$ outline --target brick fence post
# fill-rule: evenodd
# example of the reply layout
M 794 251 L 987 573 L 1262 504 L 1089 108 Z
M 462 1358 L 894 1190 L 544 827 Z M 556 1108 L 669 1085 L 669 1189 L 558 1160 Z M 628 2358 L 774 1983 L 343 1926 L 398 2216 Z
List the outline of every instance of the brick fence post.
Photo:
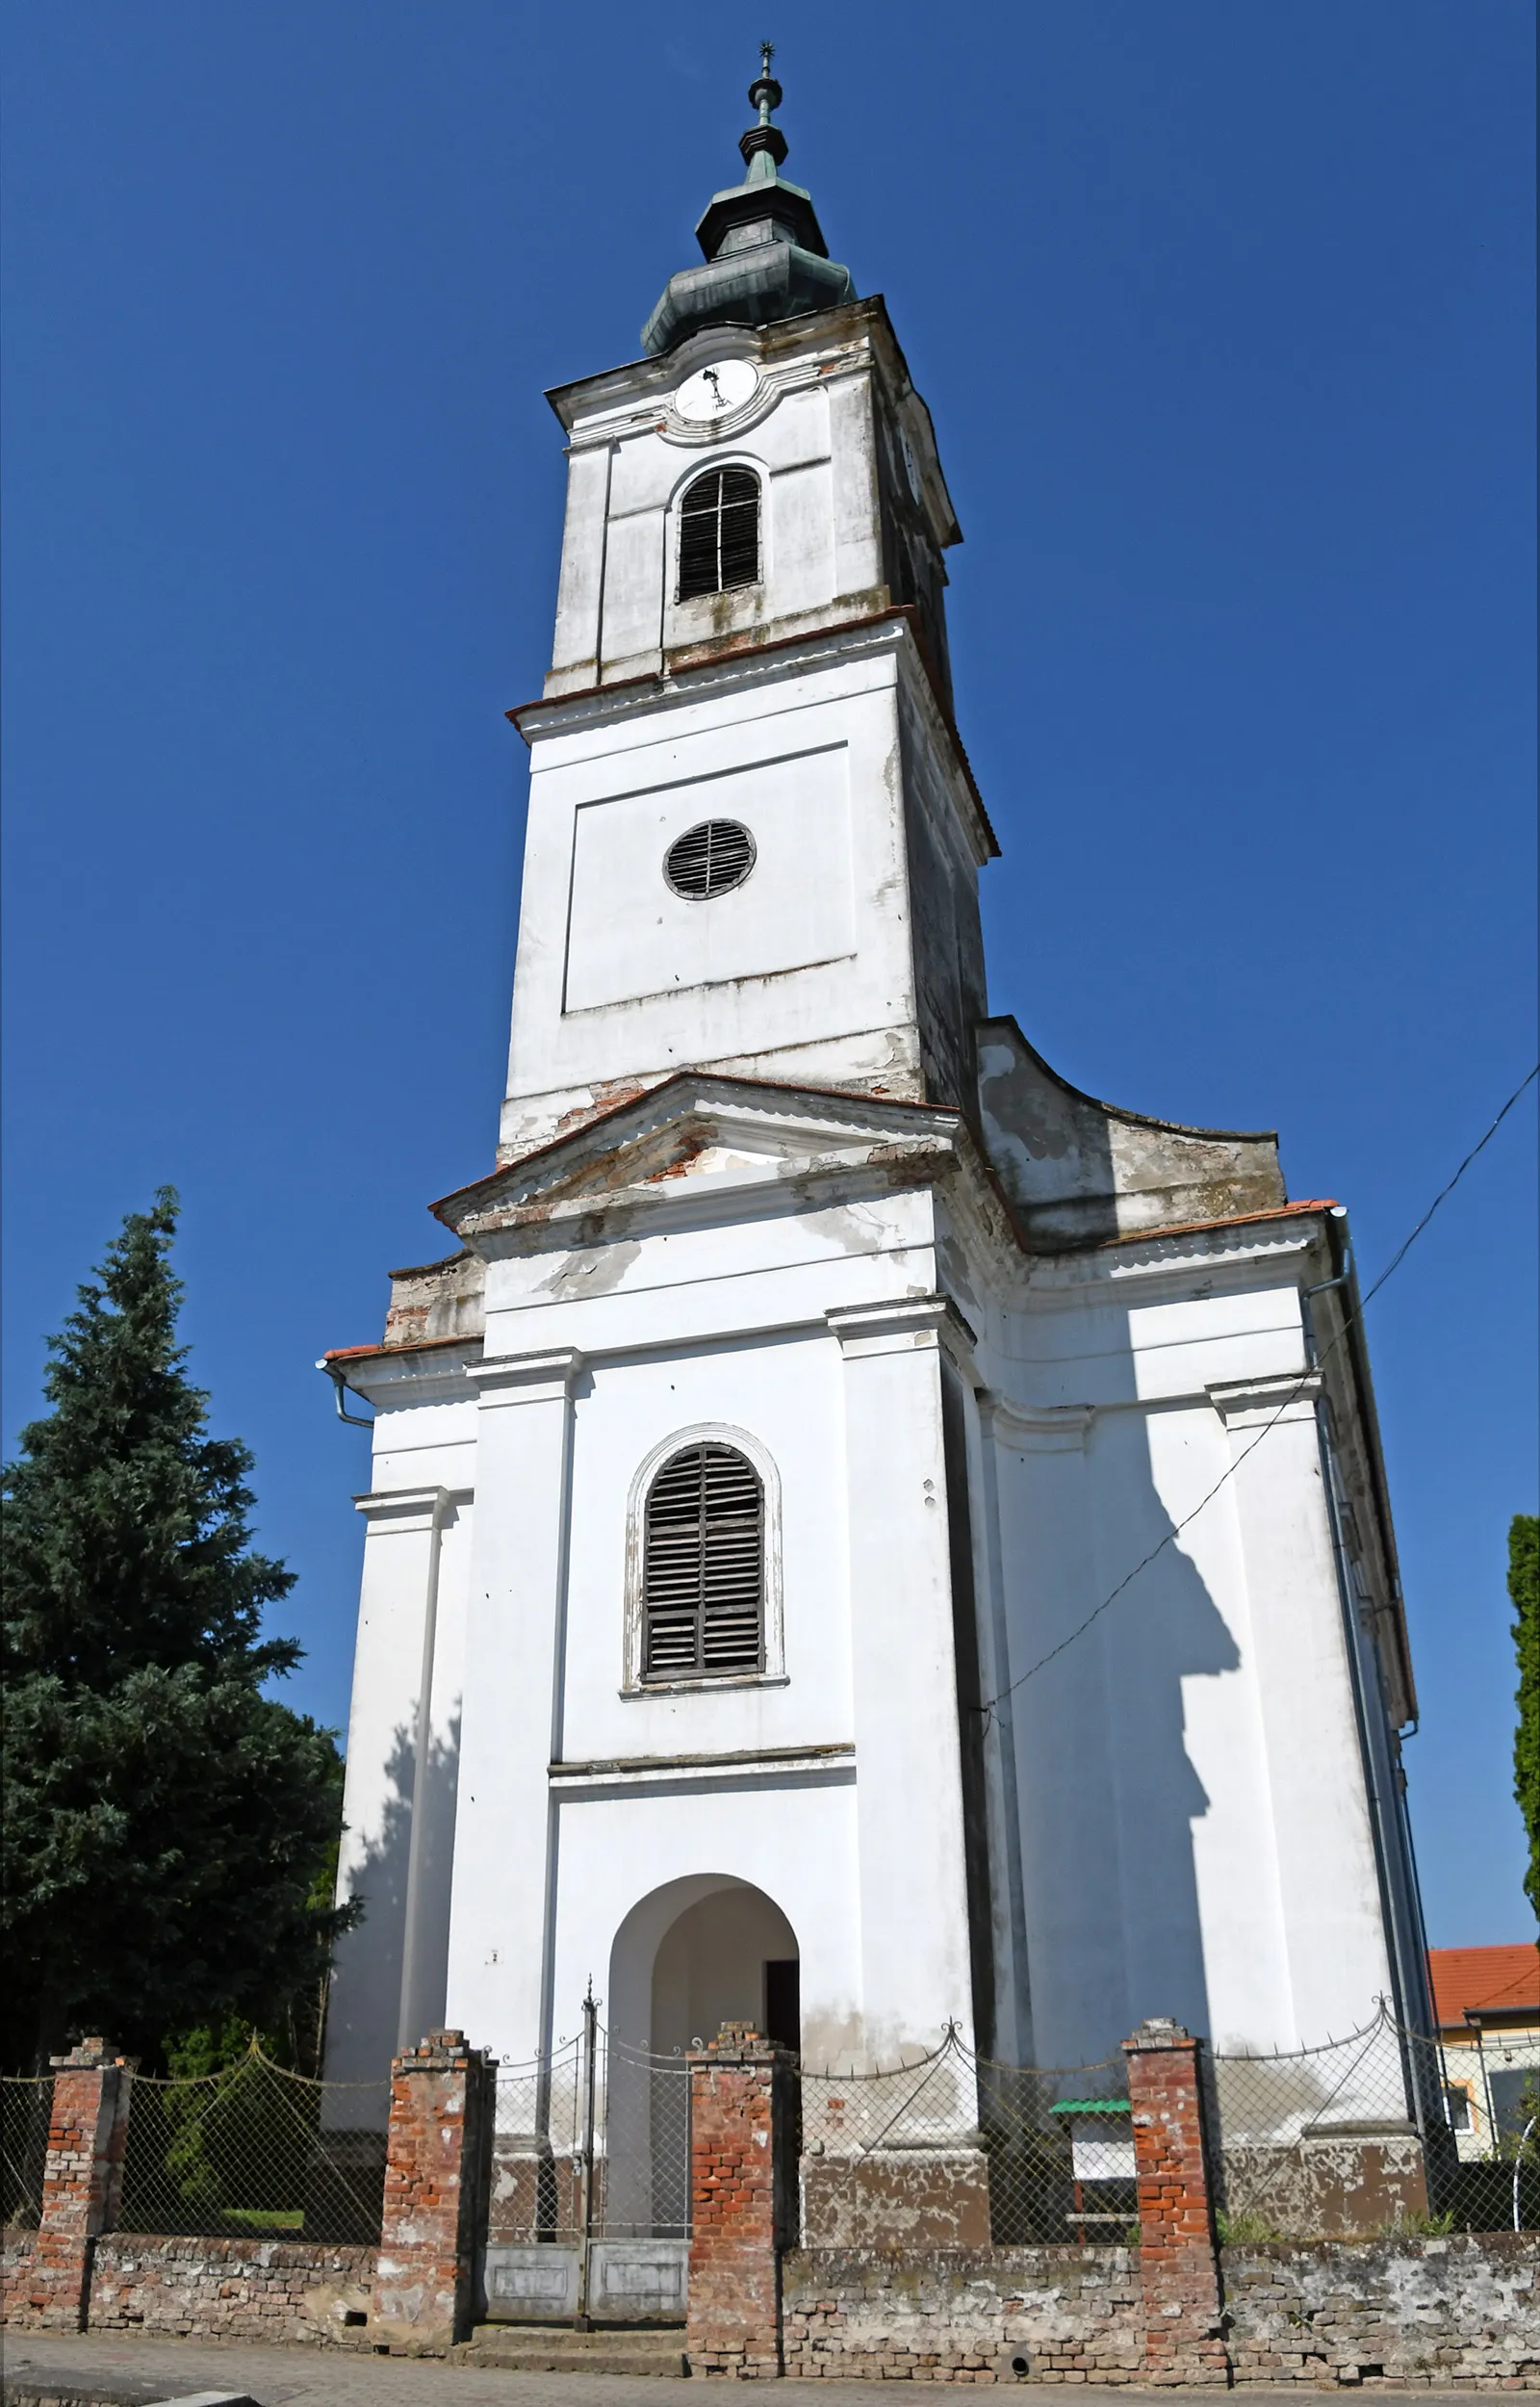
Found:
M 706 2049 L 690 2053 L 692 2232 L 686 2338 L 692 2374 L 741 2379 L 778 2377 L 782 2371 L 781 2250 L 793 2239 L 795 2217 L 793 2055 L 758 2034 L 751 2024 L 727 2022 Z
M 1145 2329 L 1146 2378 L 1155 2383 L 1228 2383 L 1229 2362 L 1223 2333 L 1219 2262 L 1207 2171 L 1197 2041 L 1172 2020 L 1152 2017 L 1123 2043 L 1128 2067 L 1141 2234 L 1141 2273 Z
M 120 2197 L 129 2109 L 131 2065 L 99 2036 L 85 2039 L 65 2056 L 50 2058 L 54 2078 L 38 2225 L 29 2266 L 10 2311 L 10 2319 L 48 2329 L 82 2330 L 87 2324 L 94 2239 L 116 2222 Z
M 442 2355 L 471 2333 L 476 2313 L 477 2252 L 484 2236 L 492 2125 L 493 2066 L 480 2051 L 469 2047 L 459 2031 L 439 2030 L 393 2062 L 382 2226 L 372 2323 L 375 2342 L 397 2354 Z

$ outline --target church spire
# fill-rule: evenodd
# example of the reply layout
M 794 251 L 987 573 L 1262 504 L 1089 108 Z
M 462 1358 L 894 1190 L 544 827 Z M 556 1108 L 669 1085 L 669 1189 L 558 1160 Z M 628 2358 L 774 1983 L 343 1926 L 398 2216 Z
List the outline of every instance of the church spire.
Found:
M 757 119 L 738 140 L 746 170 L 743 182 L 716 193 L 695 230 L 706 264 L 673 275 L 641 333 L 644 350 L 654 354 L 671 349 L 687 335 L 710 324 L 759 325 L 827 308 L 857 298 L 848 269 L 831 260 L 809 194 L 779 173 L 788 149 L 785 136 L 772 118 L 783 98 L 782 87 L 770 70 L 775 45 L 765 40 L 761 46 L 761 72 L 748 90 Z
M 749 89 L 748 99 L 757 110 L 757 122 L 740 137 L 738 145 L 747 168 L 746 182 L 775 180 L 777 170 L 787 155 L 788 144 L 781 129 L 772 123 L 772 113 L 782 104 L 783 88 L 770 72 L 775 44 L 768 40 L 761 41 L 761 74 Z

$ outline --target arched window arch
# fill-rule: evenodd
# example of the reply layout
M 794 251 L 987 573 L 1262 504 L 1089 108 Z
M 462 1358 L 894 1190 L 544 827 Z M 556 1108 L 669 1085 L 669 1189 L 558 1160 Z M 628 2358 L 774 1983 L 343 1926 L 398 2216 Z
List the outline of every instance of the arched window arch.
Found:
M 765 1669 L 765 1507 L 763 1484 L 754 1464 L 737 1447 L 704 1438 L 680 1448 L 662 1463 L 648 1488 L 642 1516 L 641 1675 L 644 1682 L 758 1673 Z
M 758 478 L 747 467 L 733 465 L 711 469 L 693 480 L 680 502 L 679 601 L 752 585 L 760 580 L 760 490 Z

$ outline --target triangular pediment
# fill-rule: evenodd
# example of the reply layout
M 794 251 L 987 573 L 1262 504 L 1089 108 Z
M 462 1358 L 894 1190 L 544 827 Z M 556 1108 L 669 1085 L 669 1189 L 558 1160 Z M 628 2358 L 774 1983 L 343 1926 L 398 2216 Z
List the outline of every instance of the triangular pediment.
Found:
M 434 1213 L 468 1243 L 543 1222 L 575 1220 L 620 1205 L 700 1206 L 708 1195 L 724 1200 L 849 1176 L 881 1160 L 886 1167 L 956 1152 L 961 1115 L 949 1109 L 682 1073 L 434 1204 Z

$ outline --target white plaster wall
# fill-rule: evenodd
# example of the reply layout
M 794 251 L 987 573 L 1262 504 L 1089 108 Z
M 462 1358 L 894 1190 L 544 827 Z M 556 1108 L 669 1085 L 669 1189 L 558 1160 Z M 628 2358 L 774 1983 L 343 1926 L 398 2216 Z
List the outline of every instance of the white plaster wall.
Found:
M 531 780 L 503 1144 L 538 1144 L 558 1116 L 537 1100 L 701 1063 L 820 1045 L 829 1081 L 880 1073 L 886 1059 L 912 1068 L 914 1041 L 892 1038 L 915 1021 L 899 769 L 895 636 L 859 658 L 605 724 L 532 734 Z M 712 815 L 741 815 L 759 846 L 760 864 L 739 891 L 706 904 L 684 904 L 668 891 L 661 861 L 675 835 Z
M 582 1761 L 835 1743 L 850 1738 L 849 1627 L 839 1353 L 833 1336 L 805 1334 L 598 1363 L 575 1410 L 572 1536 L 559 1734 L 562 1758 Z M 781 1552 L 785 1673 L 783 1685 L 751 1684 L 671 1695 L 622 1689 L 627 1504 L 639 1464 L 674 1436 L 706 1423 L 743 1431 L 774 1461 L 782 1500 Z
M 561 1801 L 556 1838 L 557 1893 L 552 1987 L 554 2030 L 572 2031 L 590 1974 L 598 1994 L 606 1987 L 615 1939 L 632 1910 L 672 1882 L 731 1877 L 763 1891 L 782 1911 L 795 1935 L 800 1958 L 805 2048 L 815 2062 L 827 2038 L 832 2047 L 860 2031 L 862 2001 L 859 1915 L 851 1907 L 859 1883 L 854 1784 L 848 1765 L 790 1777 L 744 1771 L 682 1777 L 643 1797 L 622 1788 Z M 651 1997 L 633 1980 L 630 1992 L 606 2001 L 606 2017 L 628 2036 L 651 2020 Z M 653 1952 L 689 1894 L 665 1901 L 656 1931 L 637 1953 L 651 1978 Z
M 575 427 L 552 670 L 558 675 L 587 668 L 595 684 L 657 671 L 661 652 L 737 631 L 770 632 L 782 622 L 824 610 L 843 597 L 868 599 L 881 572 L 876 484 L 871 473 L 871 384 L 862 343 L 827 365 L 824 379 L 785 382 L 786 359 L 763 382 L 746 418 L 718 439 L 659 415 L 656 401 L 640 412 L 611 406 Z M 678 601 L 679 519 L 682 495 L 701 473 L 726 465 L 747 466 L 759 480 L 761 576 L 753 586 L 715 596 Z M 754 350 L 754 340 L 723 329 L 717 349 Z
M 690 1209 L 690 1173 L 670 1183 L 680 1199 L 680 1212 L 657 1233 L 617 1231 L 606 1241 L 500 1258 L 488 1267 L 487 1355 L 565 1345 L 616 1355 L 663 1344 L 686 1345 L 754 1332 L 820 1325 L 827 1309 L 894 1295 L 932 1293 L 936 1285 L 932 1201 L 922 1189 L 796 1211 L 767 1210 L 759 1198 L 746 1204 L 739 1218 Z
M 748 977 L 758 978 L 842 959 L 855 949 L 849 749 L 844 740 L 809 744 L 797 729 L 786 738 L 797 748 L 748 768 L 720 770 L 579 803 L 575 811 L 564 1008 L 570 1014 Z M 668 847 L 704 818 L 736 819 L 754 830 L 757 853 L 742 885 L 705 903 L 677 895 L 662 873 Z
M 449 1439 L 456 1419 L 464 1426 L 463 1407 L 384 1414 L 375 1436 L 399 1442 L 393 1479 L 370 1492 L 349 1721 L 338 1897 L 364 1899 L 365 1917 L 339 1944 L 328 2005 L 326 2045 L 327 2078 L 345 2082 L 379 2079 L 399 2043 L 403 2005 L 424 2029 L 442 2016 L 443 1970 L 442 1904 L 452 1851 L 471 1517 L 468 1494 L 447 1506 L 441 1539 L 430 1697 L 428 1767 L 423 1792 L 422 1888 L 414 1910 L 426 1913 L 427 1951 L 419 1946 L 416 1995 L 403 2001 L 402 1980 L 419 1715 L 432 1532 L 431 1488 L 468 1486 L 469 1449 Z M 437 1421 L 437 1444 L 413 1445 L 408 1423 Z M 376 1484 L 393 1468 L 386 1449 L 377 1448 L 374 1470 Z M 429 1478 L 400 1477 L 403 1462 L 413 1474 L 427 1464 Z
M 1013 1677 L 1050 1654 L 1149 1553 L 1162 1549 L 1085 1633 L 1025 1681 L 1011 1699 L 1035 2047 L 1040 2062 L 1096 2060 L 1146 2013 L 1173 2013 L 1224 2048 L 1312 2045 L 1366 2021 L 1388 1981 L 1388 1963 L 1311 1404 L 1300 1399 L 1287 1422 L 1262 1429 L 1305 1369 L 1296 1285 L 1267 1262 L 1184 1264 L 1168 1243 L 1165 1264 L 1071 1270 L 1009 1330 L 1014 1359 L 997 1370 L 1021 1411 L 994 1414 L 1000 1552 Z M 1265 1391 L 1244 1433 L 1214 1396 Z M 1107 1296 L 1113 1281 L 1150 1297 Z

